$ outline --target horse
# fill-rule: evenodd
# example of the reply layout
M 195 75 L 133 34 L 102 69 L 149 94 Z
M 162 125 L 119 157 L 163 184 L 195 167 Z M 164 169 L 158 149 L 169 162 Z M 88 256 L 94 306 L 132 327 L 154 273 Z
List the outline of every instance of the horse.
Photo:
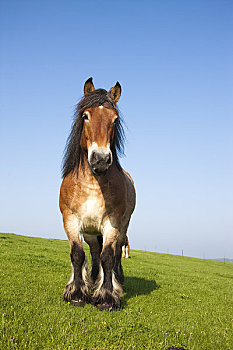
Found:
M 120 165 L 119 157 L 124 151 L 124 131 L 118 108 L 116 104 L 121 96 L 121 87 L 118 81 L 109 91 L 95 88 L 91 77 L 84 83 L 84 96 L 76 107 L 73 124 L 67 141 L 63 160 L 62 173 L 63 179 L 60 190 L 59 205 L 63 218 L 64 229 L 69 240 L 72 275 L 64 290 L 64 300 L 75 306 L 83 306 L 87 303 L 91 303 L 101 310 L 111 310 L 120 308 L 123 289 L 124 276 L 121 261 L 122 250 L 131 216 L 134 210 L 136 197 L 134 184 L 132 178 Z M 87 261 L 83 247 L 82 237 L 89 246 L 92 260 L 91 268 L 88 274 Z
M 129 239 L 127 235 L 125 238 L 125 241 L 122 247 L 122 258 L 129 258 L 130 256 L 130 248 Z

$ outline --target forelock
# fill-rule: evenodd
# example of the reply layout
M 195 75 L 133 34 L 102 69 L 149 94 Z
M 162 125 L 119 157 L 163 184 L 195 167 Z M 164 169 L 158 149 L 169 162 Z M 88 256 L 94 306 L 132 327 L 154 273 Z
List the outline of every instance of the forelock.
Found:
M 102 105 L 107 105 L 105 106 L 111 108 L 118 114 L 119 114 L 118 109 L 115 102 L 113 100 L 110 95 L 106 90 L 102 89 L 98 89 L 91 92 L 89 93 L 85 96 L 83 98 L 77 105 L 76 115 L 82 114 L 83 113 L 85 109 L 93 107 L 101 106 Z

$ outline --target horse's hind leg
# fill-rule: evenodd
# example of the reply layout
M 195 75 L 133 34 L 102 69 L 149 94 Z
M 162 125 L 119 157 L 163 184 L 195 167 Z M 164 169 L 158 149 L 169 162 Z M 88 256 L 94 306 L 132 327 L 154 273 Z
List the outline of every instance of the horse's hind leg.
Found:
M 78 223 L 76 218 L 72 215 L 64 222 L 64 226 L 69 240 L 71 250 L 70 255 L 72 267 L 72 275 L 70 280 L 67 284 L 64 291 L 64 300 L 76 306 L 84 306 L 86 302 L 90 302 L 90 298 L 88 290 L 87 263 L 84 251 L 82 245 L 81 237 L 78 230 Z
M 124 276 L 122 267 L 121 263 L 122 251 L 122 244 L 119 242 L 117 242 L 116 248 L 115 259 L 115 263 L 114 268 L 113 270 L 116 278 L 118 282 L 122 285 L 123 285 L 124 281 Z
M 89 248 L 90 246 L 90 251 L 92 258 L 92 264 L 90 274 L 91 282 L 93 288 L 96 281 L 99 274 L 100 264 L 100 256 L 102 249 L 103 244 L 103 240 L 102 236 L 97 236 L 84 234 L 84 239 L 87 244 L 88 242 Z
M 123 247 L 122 258 L 124 258 L 126 257 L 126 248 L 124 244 L 123 246 L 122 249 Z

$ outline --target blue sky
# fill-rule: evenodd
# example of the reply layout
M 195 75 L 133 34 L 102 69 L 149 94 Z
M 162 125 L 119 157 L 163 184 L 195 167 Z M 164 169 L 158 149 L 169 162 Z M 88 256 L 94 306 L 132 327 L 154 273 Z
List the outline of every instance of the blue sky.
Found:
M 185 255 L 210 258 L 227 256 L 232 258 L 233 236 L 233 172 L 232 157 L 233 105 L 232 101 L 233 85 L 233 44 L 232 40 L 233 24 L 233 5 L 232 1 L 63 1 L 1 1 L 0 22 L 1 39 L 0 75 L 0 150 L 1 162 L 0 185 L 0 231 L 45 237 L 66 239 L 58 206 L 59 187 L 61 182 L 60 169 L 64 146 L 70 130 L 74 106 L 83 95 L 83 83 L 92 75 L 96 87 L 110 89 L 118 79 L 122 86 L 122 96 L 118 104 L 127 125 L 126 157 L 122 159 L 122 164 L 131 174 L 135 181 L 137 192 L 137 206 L 130 225 L 129 234 L 132 248 L 178 254 L 183 250 Z

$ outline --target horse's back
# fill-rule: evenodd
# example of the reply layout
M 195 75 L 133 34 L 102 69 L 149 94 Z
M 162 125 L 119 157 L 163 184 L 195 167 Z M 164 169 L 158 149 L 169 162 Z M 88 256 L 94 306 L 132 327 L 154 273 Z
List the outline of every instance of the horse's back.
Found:
M 130 212 L 130 216 L 133 212 L 135 207 L 136 201 L 136 193 L 135 189 L 134 182 L 131 176 L 126 170 L 122 169 L 126 180 L 127 190 L 127 199 L 128 209 Z

